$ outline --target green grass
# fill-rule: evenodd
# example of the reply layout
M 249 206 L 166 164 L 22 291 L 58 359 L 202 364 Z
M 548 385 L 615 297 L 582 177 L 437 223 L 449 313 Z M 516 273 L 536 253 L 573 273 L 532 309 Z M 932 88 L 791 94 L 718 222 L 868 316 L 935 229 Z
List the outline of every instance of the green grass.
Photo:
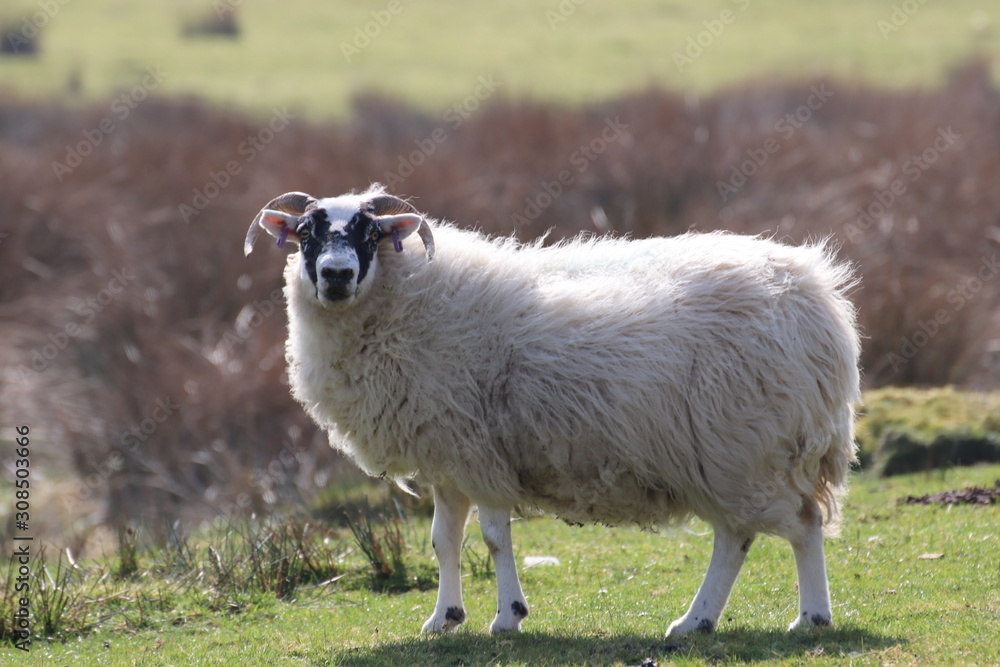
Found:
M 302 587 L 287 603 L 270 594 L 247 595 L 236 609 L 210 605 L 207 591 L 183 583 L 185 574 L 142 561 L 139 576 L 103 582 L 90 611 L 99 622 L 90 633 L 35 644 L 29 658 L 32 665 L 300 664 L 305 665 L 637 665 L 648 656 L 662 664 L 755 663 L 779 665 L 818 664 L 1000 664 L 1000 538 L 996 506 L 982 508 L 899 505 L 898 498 L 970 485 L 991 485 L 1000 475 L 1000 466 L 986 466 L 887 479 L 857 476 L 846 504 L 843 536 L 826 542 L 836 628 L 791 635 L 782 630 L 796 613 L 795 575 L 790 547 L 774 537 L 756 542 L 716 634 L 687 638 L 670 651 L 662 635 L 670 621 L 683 612 L 700 583 L 711 551 L 711 536 L 702 523 L 656 535 L 633 529 L 569 526 L 549 518 L 518 521 L 513 528 L 517 556 L 556 556 L 562 565 L 522 569 L 522 579 L 532 610 L 521 635 L 496 638 L 486 632 L 495 606 L 494 582 L 488 573 L 464 577 L 468 621 L 453 636 L 419 637 L 420 625 L 433 608 L 435 591 L 415 587 L 404 593 L 376 593 L 363 583 L 370 567 L 356 550 L 342 552 L 343 579 L 314 588 Z M 407 523 L 408 561 L 416 570 L 432 566 L 427 537 L 429 522 L 423 516 Z M 481 557 L 485 550 L 474 524 L 468 546 Z M 26 659 L 20 652 L 2 647 L 0 661 Z M 919 559 L 926 553 L 943 553 L 938 559 Z M 330 549 L 344 547 L 335 534 Z
M 1000 14 L 989 12 L 980 0 L 925 3 L 897 29 L 884 36 L 878 22 L 891 20 L 893 3 L 855 0 L 834 3 L 781 0 L 677 0 L 668 4 L 652 0 L 631 0 L 627 3 L 513 0 L 500 3 L 400 0 L 396 15 L 388 14 L 389 1 L 372 3 L 299 0 L 264 2 L 216 0 L 236 5 L 241 33 L 237 39 L 182 36 L 183 23 L 214 12 L 210 0 L 129 3 L 118 0 L 70 1 L 42 27 L 38 57 L 0 57 L 0 85 L 30 96 L 67 98 L 71 78 L 83 99 L 109 100 L 111 95 L 141 84 L 146 67 L 162 68 L 166 75 L 156 94 L 194 94 L 266 113 L 274 106 L 290 105 L 317 117 L 344 116 L 356 92 L 375 89 L 393 93 L 426 110 L 439 112 L 475 93 L 479 77 L 494 77 L 504 95 L 516 98 L 527 96 L 569 103 L 602 99 L 653 84 L 703 92 L 764 75 L 808 77 L 824 72 L 864 78 L 891 86 L 938 83 L 953 64 L 976 53 L 1000 56 Z M 0 11 L 5 41 L 23 29 L 23 20 L 39 12 L 38 0 L 13 0 Z M 367 24 L 374 37 L 349 60 L 342 51 Z M 684 54 L 691 39 L 704 45 L 691 63 L 678 64 L 674 54 Z M 383 11 L 392 18 L 382 27 L 373 22 L 372 11 Z

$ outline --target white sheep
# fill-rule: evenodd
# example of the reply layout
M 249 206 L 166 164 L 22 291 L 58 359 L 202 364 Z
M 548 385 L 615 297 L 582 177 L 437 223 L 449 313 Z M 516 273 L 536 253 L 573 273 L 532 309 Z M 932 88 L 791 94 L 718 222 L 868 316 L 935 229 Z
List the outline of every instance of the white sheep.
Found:
M 460 548 L 472 504 L 478 505 L 482 534 L 495 563 L 499 604 L 491 632 L 517 631 L 529 611 L 515 568 L 510 529 L 511 510 L 543 511 L 571 522 L 663 526 L 699 516 L 714 528 L 715 543 L 706 578 L 687 612 L 668 627 L 668 636 L 714 629 L 756 533 L 779 534 L 793 546 L 798 573 L 800 612 L 789 629 L 832 623 L 823 550 L 823 524 L 835 529 L 849 466 L 854 459 L 853 406 L 859 398 L 858 341 L 853 307 L 844 294 L 853 276 L 822 244 L 792 248 L 766 239 L 718 233 L 638 240 L 580 238 L 544 248 L 433 223 L 407 203 L 374 186 L 366 192 L 322 199 L 291 192 L 268 203 L 251 226 L 245 248 L 248 253 L 259 228 L 302 245 L 284 268 L 289 325 L 287 356 L 292 393 L 340 448 L 370 474 L 423 480 L 433 486 L 435 509 L 431 536 L 441 572 L 437 604 L 423 631 L 451 630 L 465 620 L 460 579 Z M 425 243 L 426 254 L 406 238 L 415 230 Z

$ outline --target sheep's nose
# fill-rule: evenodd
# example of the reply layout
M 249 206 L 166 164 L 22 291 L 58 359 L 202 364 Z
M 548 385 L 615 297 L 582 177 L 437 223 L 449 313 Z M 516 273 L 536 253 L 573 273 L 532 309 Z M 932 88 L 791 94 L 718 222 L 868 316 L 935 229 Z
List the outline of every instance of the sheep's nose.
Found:
M 320 274 L 323 279 L 328 282 L 349 282 L 354 279 L 355 273 L 353 269 L 349 268 L 334 268 L 326 267 L 321 270 Z

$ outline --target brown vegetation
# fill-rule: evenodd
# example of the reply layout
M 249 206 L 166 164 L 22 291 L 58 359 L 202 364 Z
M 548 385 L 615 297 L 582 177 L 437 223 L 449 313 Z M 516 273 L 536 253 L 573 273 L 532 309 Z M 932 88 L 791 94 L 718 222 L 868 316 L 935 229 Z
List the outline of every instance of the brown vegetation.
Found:
M 360 99 L 349 122 L 317 126 L 277 113 L 258 119 L 188 101 L 149 99 L 129 107 L 113 103 L 81 112 L 17 101 L 0 101 L 0 308 L 3 424 L 29 423 L 52 464 L 69 461 L 81 480 L 64 502 L 71 513 L 100 506 L 113 524 L 157 513 L 168 519 L 194 513 L 259 511 L 325 483 L 344 468 L 288 394 L 283 375 L 284 313 L 278 296 L 282 251 L 274 249 L 243 259 L 242 240 L 248 223 L 262 203 L 287 189 L 333 195 L 380 180 L 433 216 L 528 240 L 551 230 L 551 240 L 585 230 L 645 235 L 725 228 L 748 233 L 770 233 L 792 242 L 832 236 L 859 268 L 863 285 L 854 293 L 865 337 L 863 361 L 867 385 L 953 383 L 970 387 L 1000 387 L 1000 336 L 995 325 L 1000 283 L 995 259 L 1000 253 L 1000 95 L 983 63 L 971 63 L 940 90 L 889 92 L 837 80 L 790 83 L 755 83 L 704 98 L 655 90 L 572 110 L 501 99 L 474 110 L 428 116 L 374 94 Z
M 1000 498 L 1000 480 L 996 480 L 993 488 L 975 487 L 967 487 L 961 490 L 954 490 L 920 496 L 908 496 L 900 501 L 906 504 L 920 504 L 927 505 L 936 504 L 945 505 L 970 504 L 981 506 L 995 504 Z

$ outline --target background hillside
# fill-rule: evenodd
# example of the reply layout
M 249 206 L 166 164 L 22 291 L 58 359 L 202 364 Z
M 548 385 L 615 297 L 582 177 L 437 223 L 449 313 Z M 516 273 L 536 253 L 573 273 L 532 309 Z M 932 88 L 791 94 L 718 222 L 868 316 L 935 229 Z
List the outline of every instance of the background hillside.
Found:
M 991 3 L 980 0 L 941 2 L 849 0 L 835 3 L 782 0 L 626 0 L 511 0 L 501 3 L 453 0 L 399 0 L 327 2 L 320 0 L 195 0 L 132 2 L 121 0 L 8 0 L 0 11 L 4 49 L 24 51 L 25 35 L 36 33 L 37 57 L 0 60 L 0 85 L 25 96 L 102 102 L 141 83 L 150 66 L 166 74 L 156 92 L 161 95 L 193 95 L 265 114 L 275 105 L 288 105 L 314 118 L 347 117 L 353 96 L 377 89 L 424 110 L 437 112 L 469 96 L 481 75 L 498 80 L 506 97 L 572 104 L 607 99 L 650 86 L 705 92 L 760 78 L 858 77 L 894 89 L 943 83 L 951 66 L 976 54 L 1000 56 L 999 18 Z

